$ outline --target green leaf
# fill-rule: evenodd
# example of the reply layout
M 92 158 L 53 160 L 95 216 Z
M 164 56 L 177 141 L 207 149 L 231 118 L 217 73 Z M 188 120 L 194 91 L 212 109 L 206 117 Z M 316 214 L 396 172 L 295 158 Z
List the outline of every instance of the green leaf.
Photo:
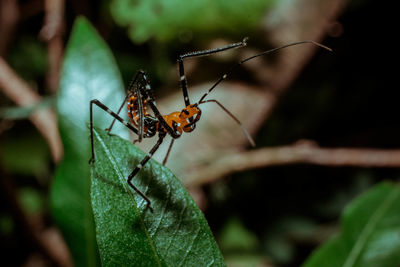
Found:
M 346 266 L 344 267 L 357 266 L 363 267 L 374 266 L 386 267 L 393 266 L 399 266 L 400 262 L 400 186 L 389 183 L 381 183 L 368 192 L 362 195 L 348 206 L 345 211 L 342 218 L 342 230 L 340 234 L 328 242 L 320 248 L 307 260 L 303 266 L 309 267 L 318 266 Z
M 64 148 L 64 158 L 57 168 L 51 191 L 51 201 L 54 219 L 60 228 L 70 248 L 76 266 L 96 266 L 100 264 L 95 236 L 95 230 L 93 216 L 90 204 L 90 166 L 88 162 L 90 155 L 90 148 L 88 124 L 89 120 L 89 106 L 90 100 L 97 98 L 111 109 L 116 110 L 124 99 L 124 87 L 117 67 L 111 52 L 92 26 L 85 18 L 79 17 L 75 23 L 67 47 L 61 77 L 60 86 L 57 97 L 57 106 L 59 126 Z M 105 128 L 111 123 L 112 119 L 107 113 L 95 108 L 94 113 L 94 120 L 95 124 Z M 128 135 L 123 127 L 116 125 L 112 132 Z
M 151 212 L 144 200 L 128 186 L 126 179 L 145 154 L 130 142 L 113 135 L 109 135 L 104 131 L 95 128 L 94 135 L 96 160 L 92 169 L 92 185 L 91 189 L 92 203 L 96 224 L 97 238 L 103 265 L 108 266 L 225 266 L 222 256 L 218 249 L 208 225 L 202 213 L 178 180 L 169 170 L 154 160 L 150 160 L 134 178 L 133 183 L 151 199 L 154 212 Z

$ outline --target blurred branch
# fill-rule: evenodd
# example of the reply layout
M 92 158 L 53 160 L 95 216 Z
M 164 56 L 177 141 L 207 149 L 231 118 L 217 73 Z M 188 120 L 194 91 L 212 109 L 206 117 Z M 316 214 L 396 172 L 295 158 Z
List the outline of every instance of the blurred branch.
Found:
M 7 203 L 13 216 L 16 223 L 20 229 L 33 245 L 37 247 L 55 266 L 72 266 L 72 262 L 67 248 L 63 241 L 57 237 L 57 234 L 49 235 L 51 230 L 42 231 L 25 213 L 20 204 L 17 198 L 17 193 L 12 179 L 0 170 L 0 189 L 3 196 L 7 199 Z
M 205 166 L 197 166 L 188 178 L 187 186 L 196 186 L 209 183 L 232 173 L 251 169 L 275 166 L 297 164 L 304 164 L 321 165 L 331 167 L 341 167 L 345 166 L 364 167 L 386 167 L 400 168 L 400 149 L 395 149 L 391 150 L 379 149 L 355 148 L 321 148 L 314 142 L 307 140 L 302 140 L 292 145 L 272 148 L 265 148 L 232 154 L 218 158 L 214 158 L 208 161 L 209 165 Z
M 51 92 L 55 93 L 57 91 L 59 80 L 60 74 L 61 64 L 63 53 L 63 41 L 62 37 L 64 32 L 64 23 L 63 19 L 64 11 L 64 0 L 45 0 L 45 21 L 43 26 L 39 34 L 41 38 L 48 43 L 48 56 L 49 66 L 46 78 L 48 86 Z
M 29 85 L 16 74 L 10 67 L 3 58 L 0 57 L 0 89 L 4 94 L 18 105 L 21 106 L 32 106 L 41 101 L 42 97 L 32 90 Z M 58 130 L 55 113 L 49 109 L 40 109 L 33 113 L 30 118 L 32 122 L 44 137 L 49 145 L 54 162 L 58 162 L 61 158 L 63 154 L 63 149 Z
M 10 42 L 13 38 L 15 29 L 20 15 L 18 7 L 18 0 L 2 0 L 0 3 L 0 57 L 5 57 Z

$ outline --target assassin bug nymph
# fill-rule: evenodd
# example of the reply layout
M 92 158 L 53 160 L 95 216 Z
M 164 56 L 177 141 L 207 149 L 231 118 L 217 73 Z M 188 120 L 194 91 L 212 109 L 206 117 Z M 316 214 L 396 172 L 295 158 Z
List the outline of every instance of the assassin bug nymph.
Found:
M 219 48 L 192 52 L 181 55 L 177 60 L 178 64 L 181 88 L 183 93 L 185 107 L 180 111 L 173 112 L 167 115 L 162 115 L 157 107 L 150 84 L 145 72 L 141 70 L 137 73 L 129 84 L 126 97 L 116 114 L 106 106 L 96 99 L 91 100 L 90 105 L 90 130 L 91 150 L 92 156 L 89 162 L 94 162 L 95 157 L 93 139 L 93 105 L 96 105 L 108 113 L 114 118 L 110 126 L 106 130 L 110 132 L 116 120 L 120 121 L 124 125 L 136 134 L 138 138 L 133 142 L 141 142 L 143 138 L 150 138 L 154 136 L 158 133 L 158 139 L 156 143 L 153 147 L 130 174 L 127 179 L 129 186 L 141 196 L 147 203 L 152 212 L 151 202 L 149 198 L 136 187 L 132 182 L 133 178 L 155 153 L 168 133 L 172 138 L 167 153 L 163 162 L 165 164 L 175 139 L 180 137 L 184 132 L 188 133 L 193 131 L 201 116 L 201 110 L 199 106 L 205 103 L 214 102 L 236 122 L 241 128 L 244 134 L 252 146 L 255 146 L 254 141 L 238 119 L 218 101 L 214 99 L 206 100 L 206 97 L 224 80 L 231 74 L 234 68 L 252 59 L 284 48 L 301 44 L 310 43 L 331 51 L 331 49 L 313 41 L 303 41 L 292 43 L 259 53 L 240 61 L 234 65 L 214 83 L 202 97 L 196 103 L 191 104 L 188 93 L 183 61 L 185 58 L 206 56 L 228 50 L 246 46 L 247 37 L 240 42 L 230 44 Z M 127 103 L 129 122 L 121 118 L 119 114 L 125 104 Z M 147 112 L 147 106 L 153 111 L 153 116 Z

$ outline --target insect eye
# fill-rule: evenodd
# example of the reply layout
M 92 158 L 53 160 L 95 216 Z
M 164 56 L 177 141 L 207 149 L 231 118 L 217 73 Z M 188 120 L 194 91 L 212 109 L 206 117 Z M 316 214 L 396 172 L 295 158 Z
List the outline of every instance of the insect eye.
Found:
M 185 109 L 183 109 L 182 112 L 183 112 L 187 115 L 189 115 L 189 111 Z

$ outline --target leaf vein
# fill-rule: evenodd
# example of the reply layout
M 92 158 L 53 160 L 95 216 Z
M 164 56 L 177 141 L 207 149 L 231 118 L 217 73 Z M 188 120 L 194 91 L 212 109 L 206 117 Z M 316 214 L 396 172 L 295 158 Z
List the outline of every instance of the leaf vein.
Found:
M 168 187 L 168 196 L 163 207 L 161 212 L 160 219 L 159 218 L 157 226 L 154 231 L 151 235 L 153 237 L 158 231 L 166 213 L 166 209 L 168 205 L 169 201 L 171 197 L 171 190 L 170 186 L 166 186 Z
M 183 221 L 182 218 L 183 215 L 185 210 L 186 210 L 186 202 L 184 206 L 185 207 L 183 207 L 179 217 L 179 223 L 178 223 L 176 228 L 171 238 L 170 239 L 169 243 L 165 251 L 165 254 L 167 254 L 172 243 L 174 238 L 176 237 L 182 221 Z
M 198 227 L 195 235 L 194 236 L 194 237 L 191 243 L 188 247 L 188 249 L 187 249 L 185 254 L 182 260 L 179 264 L 178 267 L 182 266 L 185 261 L 187 256 L 192 249 L 193 246 L 195 241 L 199 235 L 200 229 L 200 227 Z
M 343 267 L 347 267 L 354 266 L 356 261 L 358 258 L 369 237 L 370 237 L 375 227 L 379 221 L 393 202 L 398 196 L 400 192 L 396 186 L 387 197 L 385 201 L 380 205 L 372 215 L 370 219 L 363 229 L 357 241 L 351 250 L 347 259 L 343 265 Z

